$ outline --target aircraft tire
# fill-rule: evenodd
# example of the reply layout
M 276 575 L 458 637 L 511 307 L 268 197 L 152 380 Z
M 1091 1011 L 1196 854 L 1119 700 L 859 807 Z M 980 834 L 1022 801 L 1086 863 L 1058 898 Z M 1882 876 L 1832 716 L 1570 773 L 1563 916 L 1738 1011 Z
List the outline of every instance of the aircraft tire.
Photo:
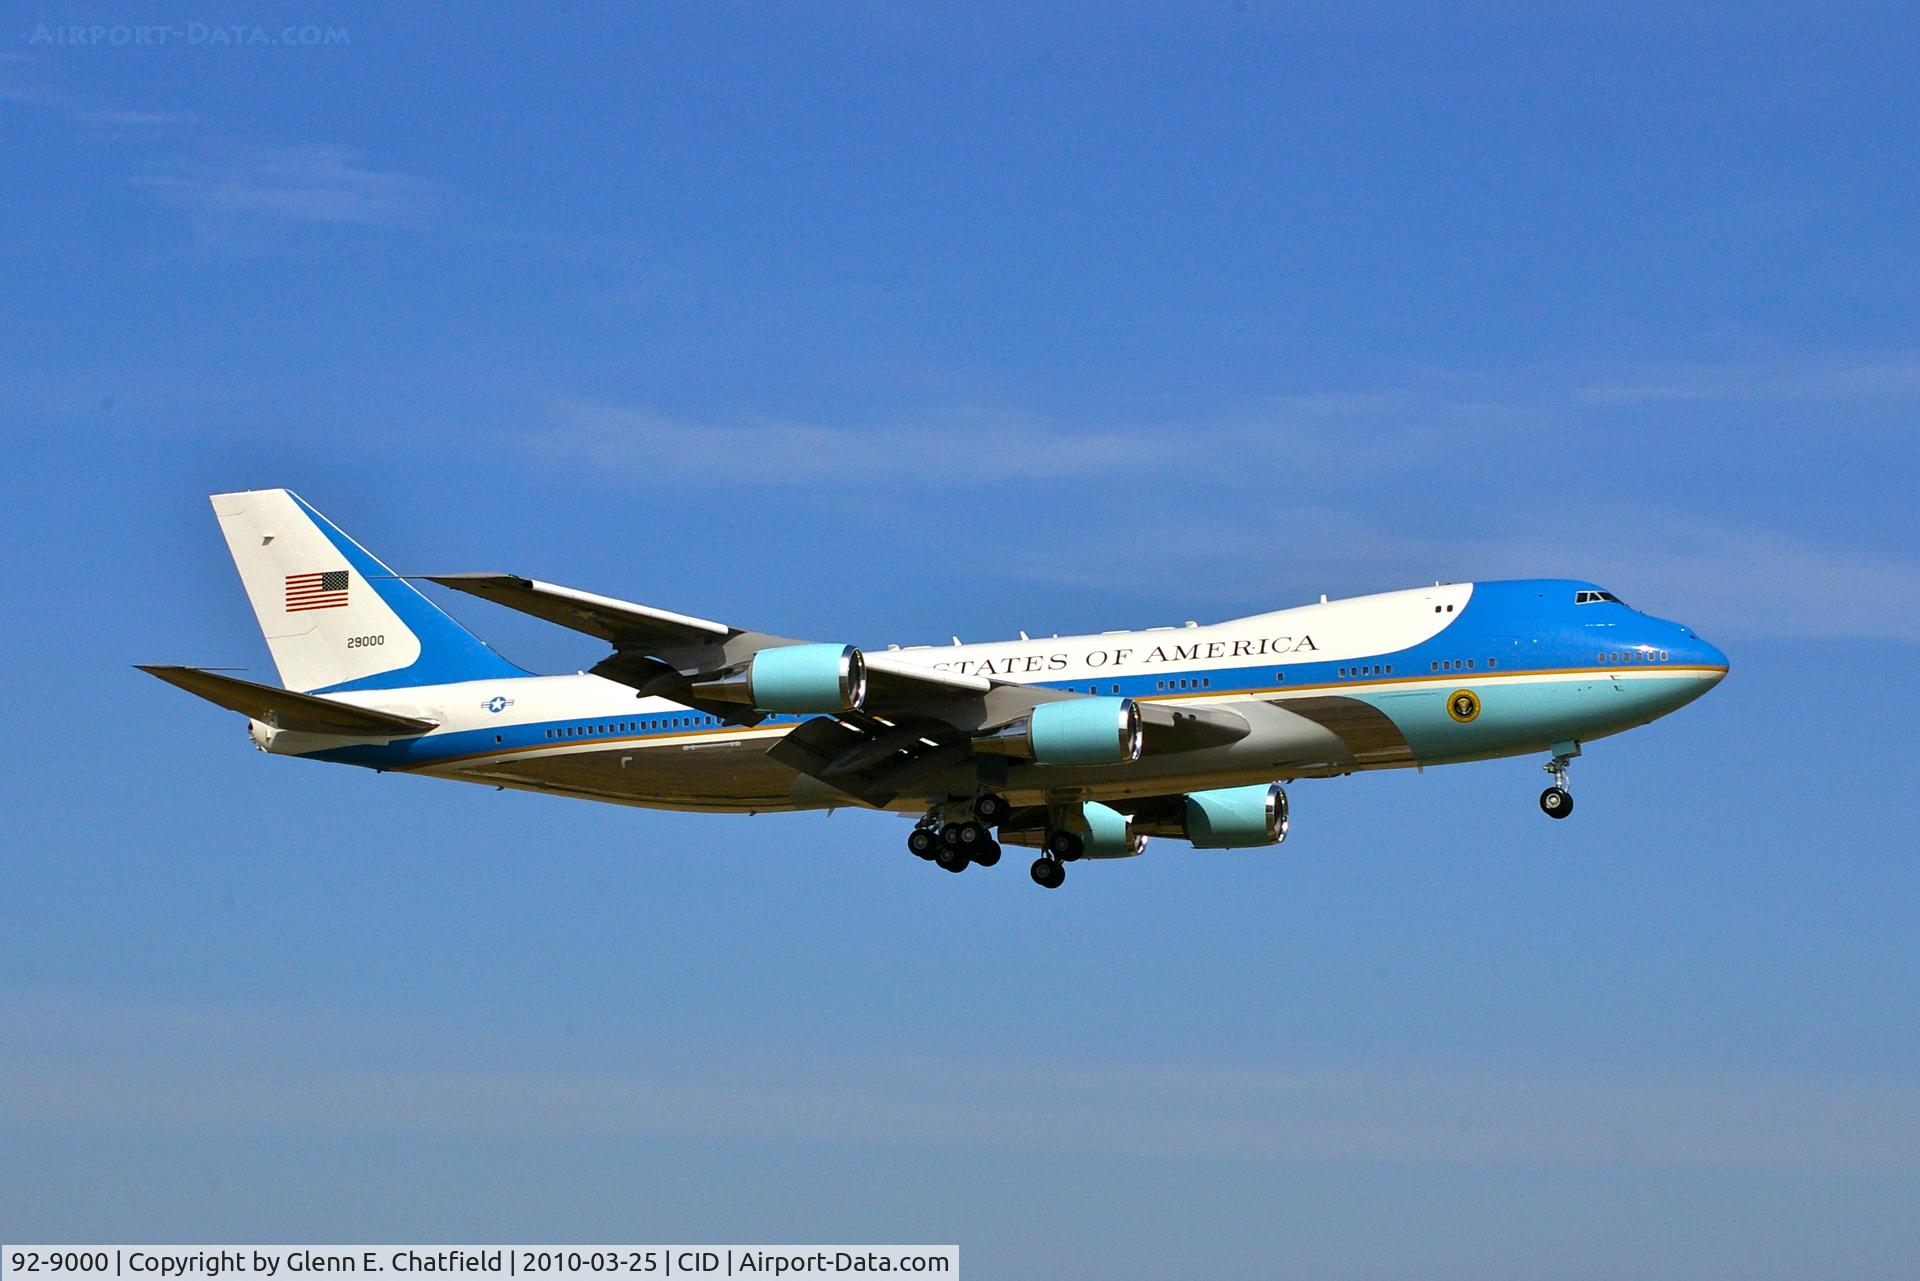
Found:
M 971 865 L 971 861 L 965 854 L 948 853 L 942 855 L 935 860 L 936 864 L 944 870 L 956 874 L 964 871 Z
M 994 793 L 984 793 L 974 800 L 972 808 L 975 818 L 985 825 L 991 827 L 997 826 L 1007 818 L 1011 807 L 1004 797 Z
M 1554 785 L 1543 791 L 1540 797 L 1540 808 L 1549 816 L 1556 819 L 1564 819 L 1571 814 L 1573 807 L 1573 799 L 1569 791 Z
M 982 867 L 991 867 L 997 865 L 1003 855 L 1000 845 L 995 841 L 989 839 L 982 842 L 980 848 L 970 854 L 971 861 Z
M 934 859 L 940 848 L 939 834 L 933 829 L 925 827 L 914 828 L 907 841 L 909 852 L 919 858 L 929 860 Z
M 1045 856 L 1035 860 L 1030 869 L 1030 874 L 1035 883 L 1046 889 L 1058 889 L 1065 881 L 1065 867 L 1057 860 Z
M 1078 860 L 1084 852 L 1084 842 L 1078 833 L 1065 829 L 1055 829 L 1047 834 L 1045 840 L 1045 849 L 1059 861 L 1068 862 Z

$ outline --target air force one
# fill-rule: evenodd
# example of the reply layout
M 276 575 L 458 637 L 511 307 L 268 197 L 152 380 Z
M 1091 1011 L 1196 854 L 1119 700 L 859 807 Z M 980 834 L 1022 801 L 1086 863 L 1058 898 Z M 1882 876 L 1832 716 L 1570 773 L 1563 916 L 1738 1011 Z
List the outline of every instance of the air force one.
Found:
M 425 580 L 591 635 L 612 650 L 584 674 L 536 676 L 507 661 L 292 492 L 276 489 L 215 495 L 210 500 L 285 688 L 191 667 L 150 665 L 141 669 L 248 719 L 250 739 L 264 752 L 632 805 L 698 811 L 759 812 L 861 806 L 917 816 L 907 848 L 950 872 L 998 863 L 1003 842 L 1039 849 L 1032 880 L 1057 889 L 1070 861 L 1135 857 L 1157 836 L 1209 849 L 1278 845 L 1288 834 L 1287 781 L 1543 753 L 1552 779 L 1539 804 L 1554 819 L 1571 814 L 1568 767 L 1584 743 L 1647 723 L 1692 702 L 1724 677 L 1728 658 L 1684 625 L 1642 614 L 1591 582 L 1550 579 L 1451 584 L 1330 601 L 1209 624 L 963 645 L 862 648 L 778 636 L 503 573 L 426 575 Z

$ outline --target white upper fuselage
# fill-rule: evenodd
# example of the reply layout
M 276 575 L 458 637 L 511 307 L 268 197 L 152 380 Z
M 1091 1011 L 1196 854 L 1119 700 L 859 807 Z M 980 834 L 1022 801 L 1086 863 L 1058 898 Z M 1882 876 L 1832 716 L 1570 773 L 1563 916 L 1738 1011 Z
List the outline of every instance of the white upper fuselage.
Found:
M 1447 585 L 1318 603 L 1214 624 L 885 651 L 900 662 L 1002 682 L 1232 709 L 1252 723 L 1253 733 L 1232 745 L 1112 766 L 1067 767 L 1014 764 L 1001 786 L 1016 803 L 1122 797 L 1548 750 L 1628 729 L 1691 701 L 1725 674 L 1725 657 L 1683 627 L 1631 611 L 1586 585 L 1565 579 Z M 277 731 L 255 722 L 254 740 L 269 751 L 643 805 L 722 810 L 803 808 L 856 803 L 766 758 L 766 748 L 806 717 L 780 716 L 747 728 L 593 675 L 509 677 L 327 695 L 342 702 L 433 721 L 436 728 L 416 738 L 359 740 Z M 918 811 L 955 780 L 935 777 L 891 808 Z

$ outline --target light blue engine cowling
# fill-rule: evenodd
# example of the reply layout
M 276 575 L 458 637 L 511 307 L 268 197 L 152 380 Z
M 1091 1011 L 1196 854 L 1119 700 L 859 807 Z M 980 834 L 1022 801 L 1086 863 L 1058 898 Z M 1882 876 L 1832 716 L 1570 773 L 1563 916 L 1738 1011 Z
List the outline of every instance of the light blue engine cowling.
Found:
M 1043 703 L 1033 708 L 1025 723 L 1024 744 L 1034 762 L 1044 765 L 1101 765 L 1122 763 L 1138 759 L 1142 746 L 1141 716 L 1133 699 L 1121 697 L 1086 697 Z
M 1132 823 L 1126 815 L 1098 802 L 1087 802 L 1082 805 L 1082 812 L 1088 828 L 1083 835 L 1083 858 L 1106 859 L 1134 857 L 1144 852 L 1147 837 L 1134 832 Z
M 1199 791 L 1185 797 L 1185 837 L 1195 848 L 1240 848 L 1277 844 L 1285 840 L 1288 824 L 1288 805 L 1285 791 L 1278 783 Z
M 827 643 L 810 643 L 760 650 L 753 655 L 747 670 L 746 690 L 752 706 L 769 712 L 824 713 L 856 709 L 864 702 L 867 679 L 865 661 L 860 651 L 852 646 Z

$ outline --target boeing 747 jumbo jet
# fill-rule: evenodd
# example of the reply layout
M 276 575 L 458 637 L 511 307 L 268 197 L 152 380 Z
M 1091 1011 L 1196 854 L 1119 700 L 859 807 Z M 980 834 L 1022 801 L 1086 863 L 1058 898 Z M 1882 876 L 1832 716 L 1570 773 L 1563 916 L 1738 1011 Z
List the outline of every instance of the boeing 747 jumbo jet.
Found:
M 180 665 L 142 669 L 248 719 L 250 739 L 264 752 L 641 806 L 702 811 L 758 812 L 862 806 L 917 816 L 907 848 L 951 872 L 998 863 L 1003 842 L 1039 849 L 1032 880 L 1057 889 L 1070 861 L 1135 857 L 1155 835 L 1210 849 L 1278 845 L 1288 833 L 1287 781 L 1545 752 L 1552 781 L 1539 806 L 1557 820 L 1572 812 L 1567 768 L 1584 743 L 1647 723 L 1695 700 L 1726 675 L 1727 657 L 1684 625 L 1641 614 L 1593 583 L 1551 579 L 1452 584 L 1329 601 L 1211 624 L 966 645 L 862 648 L 787 638 L 502 573 L 427 575 L 426 580 L 589 634 L 612 648 L 588 673 L 538 677 L 508 662 L 289 490 L 216 494 L 211 501 L 285 689 Z

